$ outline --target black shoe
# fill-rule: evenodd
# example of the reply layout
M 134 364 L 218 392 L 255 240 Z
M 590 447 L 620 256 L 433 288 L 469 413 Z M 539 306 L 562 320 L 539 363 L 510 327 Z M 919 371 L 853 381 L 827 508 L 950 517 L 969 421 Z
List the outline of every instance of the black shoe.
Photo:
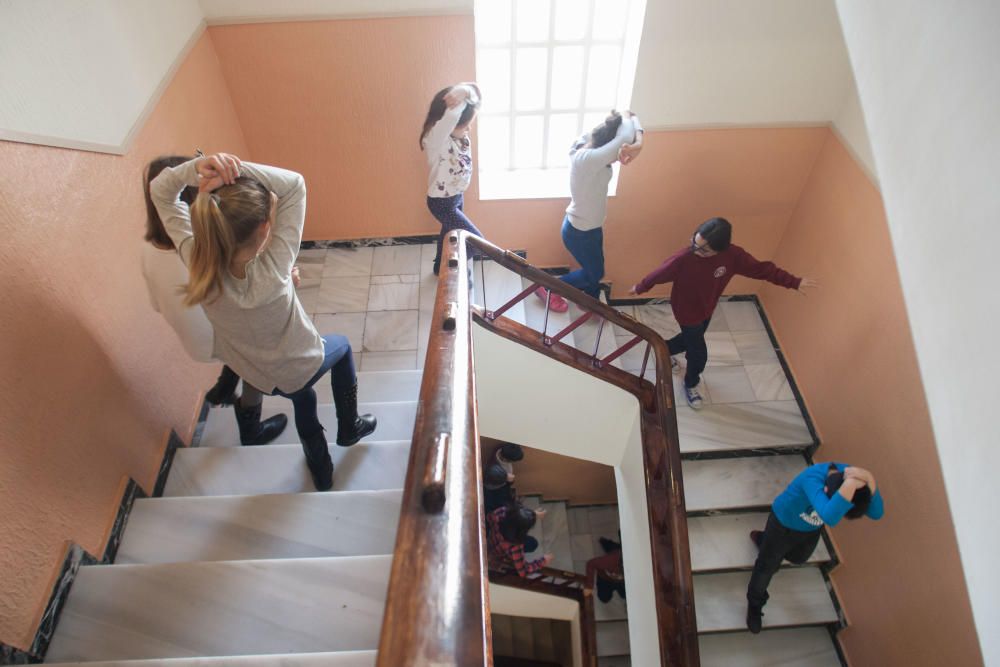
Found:
M 206 394 L 205 399 L 208 403 L 214 406 L 223 405 L 229 405 L 235 403 L 235 391 L 240 378 L 238 375 L 227 366 L 223 366 L 222 371 L 215 384 Z
M 750 532 L 750 538 L 759 550 L 762 542 L 763 535 L 763 531 L 754 530 Z
M 748 606 L 746 621 L 748 630 L 754 634 L 760 634 L 762 627 L 762 619 L 763 613 L 761 607 L 752 605 Z
M 261 405 L 244 408 L 240 406 L 237 400 L 233 405 L 239 430 L 241 445 L 246 446 L 264 445 L 272 441 L 282 433 L 287 424 L 287 416 L 282 413 L 261 422 Z
M 606 554 L 614 553 L 621 550 L 621 544 L 611 539 L 604 537 L 600 537 L 599 542 L 602 548 Z
M 340 446 L 347 447 L 356 444 L 359 440 L 375 431 L 377 424 L 376 418 L 372 414 L 358 415 L 357 408 L 357 384 L 347 389 L 334 389 L 333 397 L 335 402 L 338 424 L 338 430 L 336 444 Z
M 323 429 L 316 434 L 306 437 L 300 436 L 305 456 L 315 487 L 317 491 L 327 491 L 332 488 L 334 467 L 329 452 L 328 445 Z
M 441 257 L 437 257 L 433 260 L 433 264 L 432 271 L 435 276 L 439 275 L 441 261 Z

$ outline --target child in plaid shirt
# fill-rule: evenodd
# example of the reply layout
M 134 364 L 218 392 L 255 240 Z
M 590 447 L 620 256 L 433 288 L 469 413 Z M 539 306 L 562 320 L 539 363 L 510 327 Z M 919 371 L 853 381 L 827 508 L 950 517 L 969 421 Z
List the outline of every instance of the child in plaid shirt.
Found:
M 486 515 L 486 531 L 488 547 L 488 558 L 490 569 L 499 570 L 513 568 L 520 577 L 525 577 L 547 566 L 553 559 L 553 553 L 546 554 L 540 559 L 529 562 L 525 560 L 525 542 L 528 532 L 534 525 L 538 517 L 544 514 L 515 503 L 494 510 Z

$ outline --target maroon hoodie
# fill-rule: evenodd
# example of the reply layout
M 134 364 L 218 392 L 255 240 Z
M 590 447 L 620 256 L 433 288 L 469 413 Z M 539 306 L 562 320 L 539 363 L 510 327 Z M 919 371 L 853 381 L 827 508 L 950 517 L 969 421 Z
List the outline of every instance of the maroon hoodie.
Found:
M 801 279 L 779 268 L 773 262 L 760 262 L 739 246 L 730 245 L 727 249 L 710 257 L 701 257 L 693 253 L 689 246 L 679 250 L 637 284 L 636 291 L 641 294 L 658 284 L 672 282 L 671 306 L 678 323 L 684 326 L 691 326 L 702 323 L 711 316 L 723 291 L 735 274 L 767 281 L 791 289 L 798 289 Z

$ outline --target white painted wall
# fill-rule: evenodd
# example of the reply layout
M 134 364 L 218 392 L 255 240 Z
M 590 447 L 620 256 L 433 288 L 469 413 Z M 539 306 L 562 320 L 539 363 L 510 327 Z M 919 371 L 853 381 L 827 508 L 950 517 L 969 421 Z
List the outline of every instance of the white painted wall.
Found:
M 847 96 L 841 109 L 834 118 L 833 129 L 842 142 L 869 177 L 877 184 L 877 178 L 875 162 L 855 83 L 852 76 Z
M 992 497 L 1000 464 L 1000 428 L 996 420 L 996 378 L 1000 370 L 998 298 L 992 275 L 1000 242 L 1000 187 L 998 181 L 1000 82 L 996 67 L 1000 61 L 1000 3 L 990 0 L 943 3 L 933 0 L 838 0 L 838 6 L 870 136 L 950 505 L 985 664 L 1000 665 L 1000 572 L 995 563 L 1000 543 Z M 905 414 L 886 417 L 905 420 Z
M 473 0 L 282 0 L 278 3 L 273 0 L 199 0 L 208 24 L 256 22 L 269 22 L 287 20 L 317 20 L 354 17 L 453 14 L 471 14 L 473 10 Z
M 171 0 L 167 2 L 136 2 L 129 0 L 3 0 L 0 4 L 0 139 L 119 153 L 124 153 L 130 138 L 155 103 L 174 68 L 203 24 L 198 0 Z

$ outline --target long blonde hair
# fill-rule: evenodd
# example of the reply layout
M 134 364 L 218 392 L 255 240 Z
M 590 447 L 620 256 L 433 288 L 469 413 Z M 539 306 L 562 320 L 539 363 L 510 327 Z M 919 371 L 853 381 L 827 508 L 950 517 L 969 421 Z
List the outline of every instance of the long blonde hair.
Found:
M 243 245 L 253 238 L 255 231 L 269 219 L 271 196 L 267 188 L 254 178 L 244 176 L 237 179 L 235 183 L 223 186 L 210 193 L 205 192 L 198 194 L 191 209 L 191 219 L 194 241 L 189 262 L 189 281 L 185 289 L 184 305 L 193 306 L 217 297 L 221 293 L 223 277 L 228 270 L 235 252 Z

